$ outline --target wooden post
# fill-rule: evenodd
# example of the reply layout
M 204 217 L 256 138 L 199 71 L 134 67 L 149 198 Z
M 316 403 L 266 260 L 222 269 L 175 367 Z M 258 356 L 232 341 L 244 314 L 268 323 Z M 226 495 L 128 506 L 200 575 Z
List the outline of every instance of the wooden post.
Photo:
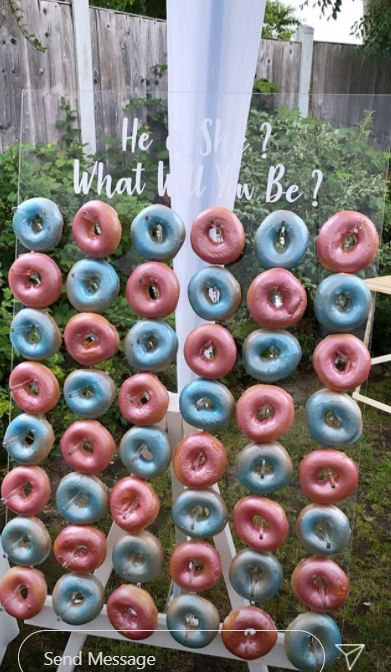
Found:
M 302 116 L 307 118 L 309 110 L 309 97 L 311 86 L 311 82 L 313 55 L 313 40 L 314 30 L 311 26 L 303 25 L 298 28 L 295 38 L 297 42 L 301 42 L 301 55 L 299 79 L 298 106 Z
M 75 49 L 76 67 L 78 87 L 78 97 L 81 134 L 81 140 L 85 148 L 86 154 L 95 154 L 96 150 L 96 133 L 94 100 L 91 34 L 89 6 L 89 0 L 72 0 L 72 10 L 75 41 Z

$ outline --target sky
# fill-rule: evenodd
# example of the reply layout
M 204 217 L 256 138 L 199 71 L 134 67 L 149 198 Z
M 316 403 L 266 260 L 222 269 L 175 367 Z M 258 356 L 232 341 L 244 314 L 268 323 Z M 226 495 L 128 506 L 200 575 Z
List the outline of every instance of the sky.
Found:
M 294 6 L 297 14 L 301 22 L 314 27 L 314 39 L 318 41 L 352 43 L 358 43 L 357 38 L 350 35 L 351 27 L 356 20 L 360 19 L 363 13 L 363 7 L 362 0 L 342 0 L 342 8 L 337 20 L 329 19 L 322 15 L 319 6 L 312 7 L 314 0 L 309 0 L 309 5 L 301 9 L 302 0 L 282 0 L 283 4 Z

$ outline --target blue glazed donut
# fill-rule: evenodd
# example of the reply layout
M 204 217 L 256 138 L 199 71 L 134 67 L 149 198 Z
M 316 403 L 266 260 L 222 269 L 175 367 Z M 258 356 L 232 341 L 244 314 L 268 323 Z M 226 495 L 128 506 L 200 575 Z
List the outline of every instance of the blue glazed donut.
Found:
M 147 207 L 140 212 L 133 221 L 131 227 L 131 235 L 132 243 L 137 252 L 146 259 L 158 261 L 163 261 L 171 259 L 175 256 L 183 244 L 185 237 L 185 228 L 183 223 L 177 214 L 169 208 L 160 204 L 155 204 Z
M 82 259 L 73 266 L 68 275 L 66 283 L 67 294 L 70 302 L 79 312 L 91 312 L 102 313 L 108 309 L 117 298 L 119 290 L 119 279 L 117 274 L 113 267 L 105 261 L 94 259 Z
M 92 369 L 80 369 L 72 372 L 66 379 L 64 385 L 63 392 L 66 403 L 70 410 L 77 415 L 87 418 L 96 418 L 102 416 L 109 408 L 114 400 L 115 392 L 114 382 L 106 372 Z
M 346 547 L 350 539 L 351 531 L 348 518 L 338 507 L 331 505 L 310 504 L 301 511 L 298 517 L 296 525 L 296 532 L 299 539 L 306 550 L 315 555 L 323 555 L 330 556 L 339 552 Z
M 241 298 L 241 291 L 240 284 L 232 274 L 225 268 L 217 266 L 209 266 L 197 272 L 191 279 L 188 286 L 188 295 L 189 301 L 194 311 L 203 319 L 213 321 L 221 321 L 226 320 L 236 312 L 240 304 Z
M 73 572 L 63 575 L 57 582 L 52 593 L 53 608 L 58 617 L 63 621 L 71 625 L 81 625 L 90 622 L 99 615 L 104 603 L 104 589 L 99 579 L 94 574 Z
M 170 463 L 172 451 L 166 432 L 155 426 L 145 427 L 134 426 L 123 435 L 119 448 L 119 455 L 122 462 L 131 473 L 145 479 L 156 477 L 165 471 Z M 149 455 L 144 455 L 145 450 L 149 451 Z
M 341 273 L 327 277 L 320 283 L 315 297 L 314 308 L 317 319 L 326 330 L 330 332 L 350 332 L 355 330 L 362 325 L 368 316 L 371 299 L 370 291 L 363 281 L 359 278 L 353 275 Z
M 127 534 L 114 544 L 112 555 L 113 566 L 118 575 L 130 583 L 144 583 L 156 577 L 162 571 L 163 558 L 163 554 L 161 545 L 158 539 L 150 532 L 144 530 L 137 534 Z
M 204 598 L 194 594 L 184 594 L 172 600 L 167 610 L 167 626 L 171 635 L 179 644 L 193 649 L 197 649 L 205 647 L 215 638 L 219 631 L 220 621 L 219 614 L 215 606 L 209 601 Z
M 59 514 L 68 522 L 78 524 L 91 524 L 101 519 L 107 513 L 108 497 L 107 488 L 104 483 L 94 476 L 89 476 L 81 474 L 77 472 L 71 472 L 61 479 L 56 492 L 56 504 Z
M 5 433 L 3 441 L 3 445 L 11 458 L 20 464 L 25 465 L 36 465 L 41 463 L 48 455 L 53 445 L 55 438 L 52 426 L 43 418 L 24 413 L 13 419 Z
M 51 541 L 49 533 L 42 521 L 35 517 L 30 517 L 18 516 L 9 521 L 5 526 L 2 532 L 1 539 L 3 550 L 11 561 L 17 565 L 24 566 L 34 566 L 43 563 L 49 555 L 51 547 Z
M 233 412 L 235 403 L 232 395 L 227 387 L 217 381 L 199 378 L 184 387 L 180 394 L 179 400 L 180 412 L 186 422 L 193 426 L 204 430 L 211 431 L 217 430 L 227 425 L 229 422 Z
M 56 204 L 50 200 L 45 198 L 38 197 L 24 201 L 17 209 L 13 218 L 13 228 L 16 236 L 23 246 L 28 249 L 41 252 L 54 248 L 60 240 L 63 226 L 63 218 Z
M 335 662 L 340 654 L 336 646 L 342 642 L 341 633 L 336 623 L 332 618 L 325 614 L 311 612 L 307 612 L 300 615 L 290 623 L 285 633 L 284 643 L 286 654 L 291 663 L 300 670 L 307 672 L 312 672 L 320 670 L 330 666 Z
M 277 558 L 270 553 L 260 553 L 250 549 L 246 549 L 238 553 L 232 560 L 229 569 L 229 575 L 230 581 L 233 587 L 238 594 L 252 602 L 262 602 L 272 598 L 280 589 L 283 577 L 283 571 L 280 563 Z
M 140 320 L 128 331 L 125 341 L 125 353 L 128 361 L 131 367 L 144 371 L 158 372 L 168 367 L 175 359 L 178 348 L 178 340 L 175 332 L 166 322 L 151 320 Z
M 309 398 L 306 405 L 307 422 L 310 434 L 313 439 L 324 446 L 333 447 L 346 445 L 355 443 L 361 438 L 363 426 L 362 417 L 360 408 L 356 402 L 348 395 L 344 393 L 333 392 L 327 389 L 322 389 L 312 394 Z
M 221 496 L 212 489 L 198 490 L 187 489 L 180 494 L 174 503 L 172 509 L 172 515 L 175 525 L 188 536 L 194 538 L 201 538 L 217 535 L 225 526 L 228 519 L 228 512 L 225 504 Z
M 13 346 L 25 359 L 32 360 L 40 360 L 49 358 L 60 348 L 61 342 L 61 335 L 58 327 L 56 323 L 49 314 L 43 311 L 29 308 L 24 308 L 17 313 L 12 321 L 10 329 L 10 339 Z
M 288 269 L 292 268 L 300 264 L 305 254 L 308 245 L 309 233 L 306 225 L 302 219 L 294 213 L 286 210 L 278 210 L 269 214 L 263 221 L 257 229 L 254 240 L 255 250 L 256 255 L 261 265 L 266 268 L 278 267 Z
M 265 329 L 260 329 L 251 333 L 244 341 L 242 353 L 244 363 L 247 373 L 258 380 L 269 383 L 271 383 L 287 377 L 293 373 L 300 361 L 302 354 L 300 343 L 293 335 L 286 331 L 282 330 L 278 330 L 274 331 Z
M 293 471 L 293 467 L 291 459 L 289 455 L 282 445 L 276 442 L 261 444 L 252 443 L 246 446 L 239 454 L 236 461 L 236 474 L 240 482 L 251 492 L 258 495 L 265 495 L 273 492 L 288 485 L 291 479 Z

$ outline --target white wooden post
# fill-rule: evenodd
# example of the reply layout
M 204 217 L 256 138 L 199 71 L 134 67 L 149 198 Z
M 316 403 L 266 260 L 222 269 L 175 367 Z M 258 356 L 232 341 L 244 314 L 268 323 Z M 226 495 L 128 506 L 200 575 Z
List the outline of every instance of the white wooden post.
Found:
M 76 64 L 78 88 L 78 98 L 81 136 L 81 140 L 85 148 L 86 154 L 95 154 L 96 150 L 96 135 L 93 78 L 93 73 L 89 0 L 72 0 L 72 10 L 74 31 Z
M 309 97 L 311 85 L 311 81 L 313 57 L 313 42 L 314 30 L 311 26 L 303 25 L 298 28 L 295 37 L 296 41 L 301 43 L 301 55 L 299 79 L 298 106 L 302 116 L 307 118 L 309 110 Z

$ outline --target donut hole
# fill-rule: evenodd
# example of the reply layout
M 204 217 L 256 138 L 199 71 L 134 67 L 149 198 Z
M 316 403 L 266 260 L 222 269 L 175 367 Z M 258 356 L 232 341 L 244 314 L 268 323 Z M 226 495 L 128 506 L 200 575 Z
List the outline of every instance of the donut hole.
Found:
M 219 244 L 223 243 L 224 241 L 223 231 L 221 227 L 217 224 L 215 220 L 211 219 L 213 220 L 210 220 L 210 225 L 208 231 L 208 235 L 209 239 L 212 243 Z
M 41 216 L 37 214 L 31 219 L 30 224 L 32 231 L 34 234 L 38 234 L 42 232 L 43 228 L 43 220 Z
M 87 507 L 89 504 L 89 499 L 88 495 L 82 492 L 78 492 L 74 500 L 76 506 L 83 509 Z
M 202 358 L 208 361 L 213 360 L 216 356 L 216 349 L 215 345 L 211 342 L 207 342 L 203 347 L 202 352 Z
M 330 469 L 324 469 L 319 472 L 319 473 L 317 477 L 317 481 L 320 483 L 324 483 L 329 482 L 332 488 L 335 489 L 336 487 L 336 482 L 338 478 L 338 477 L 337 473 Z
M 208 285 L 207 287 L 206 285 L 204 292 L 204 296 L 206 300 L 209 304 L 215 304 L 219 302 L 220 301 L 221 293 L 219 289 L 216 285 Z
M 34 435 L 32 432 L 29 432 L 24 436 L 23 441 L 25 445 L 30 446 L 34 443 L 35 439 Z
M 316 535 L 320 540 L 325 542 L 327 550 L 331 548 L 331 546 L 329 532 L 330 532 L 329 527 L 324 521 L 320 521 L 316 524 L 315 529 L 315 533 Z
M 343 292 L 343 291 L 339 293 L 338 294 L 335 301 L 336 308 L 342 312 L 344 312 L 349 311 L 352 305 L 352 301 L 351 296 L 349 292 Z
M 148 353 L 148 352 L 152 352 L 156 350 L 159 344 L 157 339 L 155 336 L 151 335 L 146 338 L 142 340 L 138 340 L 137 342 L 142 345 L 143 350 Z
M 334 368 L 341 372 L 345 372 L 348 366 L 349 362 L 349 358 L 341 352 L 340 351 L 336 351 L 333 355 L 332 357 L 332 361 Z
M 158 222 L 154 222 L 150 228 L 150 232 L 151 238 L 155 243 L 161 244 L 165 241 L 166 237 L 166 231 L 165 227 L 162 223 Z M 148 219 L 148 217 L 145 218 Z
M 250 638 L 255 636 L 257 632 L 257 630 L 253 628 L 247 628 L 245 629 L 244 629 L 243 633 L 246 638 Z
M 94 389 L 90 386 L 87 386 L 82 390 L 81 395 L 83 398 L 88 400 L 94 397 L 95 395 Z
M 75 546 L 74 553 L 77 556 L 84 556 L 86 555 L 88 551 L 88 547 L 86 545 L 82 544 L 79 544 Z
M 342 241 L 342 246 L 341 244 L 342 251 L 348 251 L 355 247 L 358 243 L 357 234 L 357 232 L 353 230 L 354 231 L 349 231 L 344 234 Z
M 86 439 L 82 441 L 82 447 L 83 451 L 89 454 L 92 454 L 94 451 L 94 447 L 91 441 L 87 439 Z
M 31 540 L 26 534 L 22 534 L 20 538 L 18 539 L 16 543 L 18 544 L 20 548 L 26 549 L 30 549 L 32 545 Z
M 272 345 L 265 347 L 260 353 L 260 357 L 265 360 L 277 360 L 280 355 L 280 350 L 277 346 L 273 345 Z
M 141 566 L 145 563 L 145 558 L 144 554 L 139 551 L 134 551 L 136 552 L 132 553 L 130 558 L 132 566 Z
M 38 382 L 35 380 L 30 380 L 27 386 L 28 391 L 31 395 L 36 396 L 39 394 L 40 390 Z
M 92 276 L 87 279 L 87 280 L 85 284 L 85 288 L 88 294 L 95 294 L 98 290 L 100 286 L 100 280 L 98 276 Z
M 256 475 L 262 480 L 266 477 L 271 475 L 273 472 L 273 465 L 268 461 L 262 458 L 261 462 L 256 465 L 255 470 Z
M 192 471 L 198 471 L 202 470 L 207 460 L 207 457 L 205 452 L 204 451 L 200 451 L 192 465 L 191 468 Z
M 312 584 L 313 588 L 319 593 L 322 594 L 324 593 L 327 586 L 327 585 L 322 577 L 318 575 L 316 575 L 312 580 Z
M 40 285 L 42 281 L 41 275 L 38 272 L 34 271 L 30 273 L 28 277 L 27 284 L 30 287 L 36 287 Z
M 188 569 L 195 574 L 200 574 L 203 572 L 204 568 L 204 564 L 199 560 L 191 560 L 188 565 Z
M 192 528 L 194 528 L 194 524 L 196 521 L 199 522 L 205 520 L 209 517 L 210 514 L 210 510 L 205 506 L 199 505 L 197 505 L 191 509 L 190 514 L 190 515 L 194 522 L 193 523 Z
M 19 593 L 22 598 L 22 599 L 26 600 L 27 599 L 29 595 L 29 591 L 27 586 L 23 584 L 19 588 Z
M 124 520 L 127 520 L 134 512 L 140 508 L 141 504 L 140 498 L 136 495 L 132 501 L 128 503 L 128 504 L 123 510 L 121 515 Z
M 24 484 L 22 490 L 22 496 L 27 499 L 28 498 L 30 497 L 33 492 L 33 487 L 31 482 L 28 482 Z
M 90 332 L 84 336 L 83 343 L 84 347 L 88 348 L 94 345 L 99 341 L 99 337 L 93 332 Z
M 191 629 L 195 629 L 199 628 L 200 622 L 199 624 L 199 619 L 192 613 L 188 613 L 185 617 L 185 623 L 187 627 Z
M 139 399 L 139 403 L 142 405 L 143 405 L 147 404 L 150 400 L 150 394 L 146 391 L 144 391 L 140 397 Z
M 261 422 L 265 422 L 272 418 L 274 414 L 274 410 L 272 406 L 269 404 L 263 404 L 258 408 L 257 413 L 257 419 Z
M 197 411 L 209 410 L 213 410 L 214 409 L 214 405 L 213 401 L 209 398 L 205 397 L 200 397 L 202 398 L 197 399 L 195 406 Z
M 160 298 L 160 291 L 158 286 L 154 283 L 150 283 L 148 286 L 147 291 L 148 295 L 151 300 L 156 300 Z
M 278 253 L 284 253 L 289 245 L 289 236 L 286 224 L 287 223 L 283 220 L 281 223 L 274 240 L 274 247 Z
M 150 451 L 149 446 L 145 443 L 141 443 L 138 448 L 138 453 L 139 455 L 143 460 L 151 462 L 151 460 L 152 462 L 154 457 L 152 452 Z
M 269 294 L 269 302 L 277 309 L 282 307 L 284 303 L 284 297 L 282 291 L 278 288 L 273 288 Z
M 98 237 L 101 235 L 102 231 L 100 224 L 98 220 L 97 220 L 93 222 L 92 231 L 94 236 Z
M 27 342 L 33 345 L 38 345 L 41 341 L 41 334 L 38 328 L 34 325 L 30 325 L 27 330 L 26 337 Z
M 257 514 L 255 514 L 252 518 L 251 520 L 252 524 L 259 532 L 259 538 L 261 541 L 264 537 L 264 532 L 271 527 L 269 521 L 263 517 Z
M 341 428 L 342 424 L 341 420 L 340 420 L 335 412 L 331 409 L 325 412 L 324 418 L 325 424 L 331 428 L 336 429 L 337 429 Z
M 75 606 L 83 603 L 85 599 L 85 597 L 81 592 L 77 591 L 72 596 L 71 601 Z

